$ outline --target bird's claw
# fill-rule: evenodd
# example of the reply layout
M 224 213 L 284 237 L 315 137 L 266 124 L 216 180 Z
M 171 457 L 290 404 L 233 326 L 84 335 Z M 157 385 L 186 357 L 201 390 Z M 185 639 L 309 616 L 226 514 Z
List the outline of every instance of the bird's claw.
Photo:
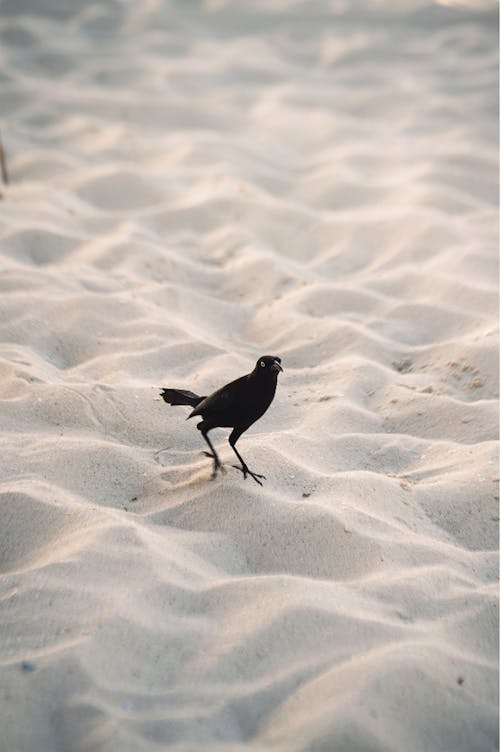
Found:
M 203 451 L 204 455 L 213 459 L 214 461 L 211 477 L 213 481 L 217 476 L 218 470 L 225 474 L 226 470 L 222 463 L 218 462 L 214 455 L 207 451 Z
M 266 476 L 261 474 L 254 473 L 246 466 L 239 466 L 233 465 L 232 467 L 241 471 L 243 475 L 244 479 L 246 479 L 247 475 L 250 475 L 259 485 L 263 486 L 262 482 L 259 479 L 261 478 L 266 480 Z

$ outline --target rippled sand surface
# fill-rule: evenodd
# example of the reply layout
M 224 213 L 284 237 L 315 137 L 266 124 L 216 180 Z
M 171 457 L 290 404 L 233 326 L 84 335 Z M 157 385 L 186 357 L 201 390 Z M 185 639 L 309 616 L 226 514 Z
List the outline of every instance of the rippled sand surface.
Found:
M 4 0 L 0 5 L 0 123 L 11 179 L 0 200 L 0 751 L 10 752 L 493 752 L 497 747 L 498 386 L 497 251 L 497 11 L 493 3 L 266 0 L 251 2 Z M 179 386 L 204 394 L 248 371 L 262 352 L 281 356 L 285 368 L 273 406 L 237 445 L 251 468 L 268 476 L 263 489 L 231 468 L 233 456 L 222 430 L 212 434 L 229 471 L 213 483 L 201 438 L 183 408 L 170 408 L 159 399 L 158 386 Z

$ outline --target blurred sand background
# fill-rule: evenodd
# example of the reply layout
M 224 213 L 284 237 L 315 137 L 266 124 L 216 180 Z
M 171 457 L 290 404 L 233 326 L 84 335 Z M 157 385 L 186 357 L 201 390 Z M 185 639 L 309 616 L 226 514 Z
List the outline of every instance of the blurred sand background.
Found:
M 12 181 L 0 200 L 0 751 L 5 752 L 435 752 L 493 752 L 497 747 L 498 376 L 497 263 L 497 11 L 495 3 L 437 3 L 430 0 L 355 0 L 163 1 L 3 0 L 0 4 L 0 124 Z M 229 473 L 212 483 L 202 440 L 183 408 L 169 408 L 159 399 L 158 386 L 178 386 L 205 393 L 250 370 L 263 352 L 281 355 L 285 369 L 271 410 L 240 440 L 239 448 L 251 468 L 268 476 L 264 489 L 234 470 L 225 431 L 212 432 Z

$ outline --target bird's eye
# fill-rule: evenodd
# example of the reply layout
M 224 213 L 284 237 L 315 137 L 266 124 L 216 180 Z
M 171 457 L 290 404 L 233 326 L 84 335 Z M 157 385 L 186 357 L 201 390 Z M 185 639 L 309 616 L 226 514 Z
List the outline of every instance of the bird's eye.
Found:
M 260 366 L 263 367 L 267 366 L 266 365 L 265 361 L 261 360 L 260 362 Z

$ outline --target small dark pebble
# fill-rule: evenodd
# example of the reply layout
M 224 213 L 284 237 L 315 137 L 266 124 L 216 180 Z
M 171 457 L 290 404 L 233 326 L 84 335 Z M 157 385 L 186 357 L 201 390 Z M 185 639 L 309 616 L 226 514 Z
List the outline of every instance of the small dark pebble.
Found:
M 25 672 L 31 672 L 35 671 L 36 667 L 36 666 L 33 662 L 27 660 L 23 661 L 22 660 L 21 667 L 20 665 L 22 671 Z
M 457 679 L 457 684 L 462 685 L 463 685 L 464 681 L 464 677 L 460 676 Z
M 410 358 L 403 358 L 399 361 L 393 362 L 392 365 L 394 369 L 401 373 L 406 373 L 412 370 L 413 363 Z
M 307 498 L 310 497 L 311 493 L 312 492 L 303 492 L 302 495 L 303 498 Z
M 136 497 L 135 495 L 131 500 L 131 502 L 136 502 L 138 499 L 137 495 Z

